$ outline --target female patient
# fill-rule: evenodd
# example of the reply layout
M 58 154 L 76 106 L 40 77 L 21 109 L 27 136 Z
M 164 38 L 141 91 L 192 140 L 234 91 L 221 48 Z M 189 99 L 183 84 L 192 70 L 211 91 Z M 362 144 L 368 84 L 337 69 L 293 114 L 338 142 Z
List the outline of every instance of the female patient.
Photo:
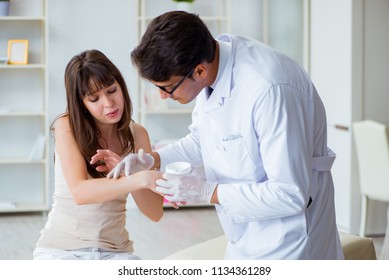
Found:
M 102 53 L 96 50 L 88 50 L 73 57 L 67 65 L 65 73 L 65 81 L 67 100 L 67 109 L 65 113 L 58 116 L 52 125 L 55 141 L 55 183 L 54 202 L 44 229 L 34 251 L 34 259 L 139 259 L 133 252 L 133 244 L 126 229 L 126 197 L 131 193 L 137 205 L 144 215 L 157 222 L 163 215 L 163 197 L 152 191 L 155 186 L 156 179 L 160 178 L 160 172 L 139 172 L 117 180 L 111 180 L 105 177 L 123 155 L 140 151 L 151 152 L 149 137 L 145 129 L 131 121 L 132 106 L 124 79 L 115 65 Z M 100 162 L 98 167 L 91 158 L 99 148 L 111 153 L 109 162 Z M 142 161 L 144 171 L 153 165 L 154 161 L 145 155 Z M 117 162 L 113 159 L 116 154 Z

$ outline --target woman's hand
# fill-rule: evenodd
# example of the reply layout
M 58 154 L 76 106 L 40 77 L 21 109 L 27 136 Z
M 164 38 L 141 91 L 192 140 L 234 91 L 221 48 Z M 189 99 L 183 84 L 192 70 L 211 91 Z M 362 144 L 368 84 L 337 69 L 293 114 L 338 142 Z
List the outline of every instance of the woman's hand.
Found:
M 90 164 L 95 165 L 93 164 L 97 164 L 96 170 L 100 172 L 104 172 L 109 173 L 122 159 L 119 155 L 115 153 L 108 149 L 100 149 L 102 150 L 97 150 L 97 152 L 91 159 Z
M 134 173 L 127 177 L 127 178 L 132 179 L 136 181 L 138 185 L 144 189 L 149 189 L 155 192 L 156 192 L 155 189 L 157 186 L 156 182 L 158 179 L 162 179 L 162 173 L 158 171 L 154 170 L 143 170 L 145 171 L 141 171 Z
M 146 171 L 142 171 L 134 173 L 129 176 L 138 179 L 145 188 L 148 188 L 163 197 L 165 196 L 159 192 L 155 191 L 157 186 L 156 181 L 163 178 L 161 172 L 153 170 L 144 170 Z M 180 205 L 184 205 L 187 203 L 183 202 L 175 202 L 165 201 L 165 203 L 170 203 L 173 208 L 178 209 L 179 207 L 179 203 Z

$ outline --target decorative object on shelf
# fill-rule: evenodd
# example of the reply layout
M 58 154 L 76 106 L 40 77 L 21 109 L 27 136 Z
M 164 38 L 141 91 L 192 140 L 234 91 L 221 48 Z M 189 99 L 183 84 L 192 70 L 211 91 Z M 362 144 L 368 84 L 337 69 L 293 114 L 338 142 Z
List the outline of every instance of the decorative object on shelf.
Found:
M 9 7 L 10 1 L 8 0 L 0 0 L 0 16 L 8 16 L 9 14 Z
M 25 39 L 21 39 L 23 40 L 9 40 L 8 43 L 8 63 L 11 64 L 27 64 L 28 62 L 28 47 L 29 41 Z
M 8 57 L 6 56 L 0 56 L 0 65 L 3 64 L 7 64 L 8 62 Z
M 192 7 L 194 0 L 174 0 L 172 1 L 177 2 L 177 10 L 189 12 L 192 12 Z
M 39 134 L 36 139 L 30 151 L 29 158 L 29 160 L 34 161 L 38 161 L 43 159 L 44 155 L 46 140 L 45 136 L 43 134 Z
M 12 201 L 0 201 L 0 209 L 12 209 L 16 208 L 17 204 L 16 206 L 16 202 Z
M 11 112 L 11 110 L 9 106 L 0 106 L 0 115 L 3 114 L 7 114 Z

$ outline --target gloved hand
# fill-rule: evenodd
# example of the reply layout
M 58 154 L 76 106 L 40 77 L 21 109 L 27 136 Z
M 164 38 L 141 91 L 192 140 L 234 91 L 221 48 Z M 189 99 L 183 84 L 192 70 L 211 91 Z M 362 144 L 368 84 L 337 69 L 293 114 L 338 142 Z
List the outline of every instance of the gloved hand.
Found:
M 204 180 L 201 176 L 197 174 L 181 175 L 176 175 L 165 173 L 163 175 L 164 180 L 160 179 L 156 181 L 157 184 L 156 191 L 164 195 L 165 199 L 171 202 L 201 203 L 209 203 L 217 185 L 217 183 L 209 182 Z
M 114 179 L 118 178 L 124 170 L 125 176 L 128 176 L 136 172 L 150 169 L 154 164 L 154 158 L 149 154 L 145 153 L 143 149 L 139 149 L 138 154 L 133 153 L 129 154 L 125 157 L 117 164 L 115 168 L 110 171 L 107 176 L 107 178 L 114 178 Z

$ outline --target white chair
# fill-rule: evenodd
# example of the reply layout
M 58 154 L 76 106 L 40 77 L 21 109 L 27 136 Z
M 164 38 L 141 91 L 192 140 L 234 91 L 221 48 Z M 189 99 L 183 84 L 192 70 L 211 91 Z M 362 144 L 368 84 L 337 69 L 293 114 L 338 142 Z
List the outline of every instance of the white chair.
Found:
M 355 143 L 358 164 L 361 198 L 361 211 L 360 236 L 365 236 L 367 213 L 369 200 L 374 200 L 386 202 L 389 202 L 389 149 L 386 125 L 370 120 L 365 120 L 353 123 L 353 132 Z

